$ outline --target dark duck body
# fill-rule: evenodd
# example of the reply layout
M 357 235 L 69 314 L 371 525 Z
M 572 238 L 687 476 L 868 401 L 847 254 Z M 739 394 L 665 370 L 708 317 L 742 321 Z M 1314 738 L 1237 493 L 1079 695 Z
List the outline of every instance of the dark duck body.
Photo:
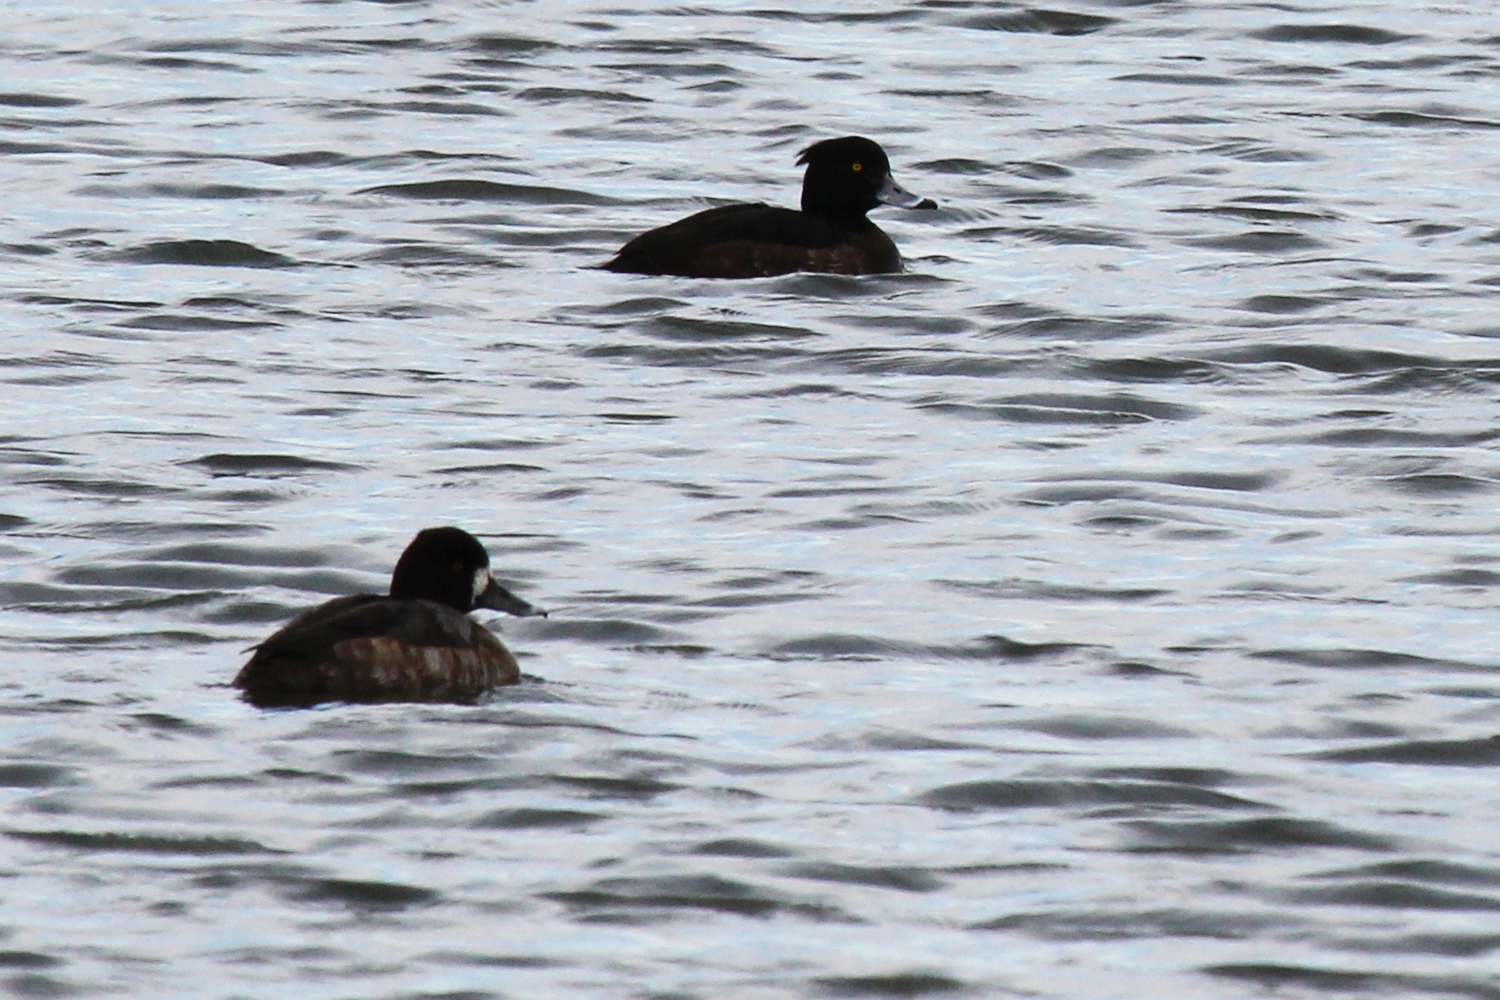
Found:
M 261 644 L 233 681 L 249 702 L 261 707 L 308 706 L 327 701 L 365 702 L 471 702 L 493 687 L 519 682 L 520 674 L 516 659 L 492 633 L 466 616 L 471 609 L 490 608 L 520 616 L 544 614 L 499 585 L 490 574 L 488 553 L 477 539 L 459 528 L 445 527 L 422 530 L 403 553 L 394 570 L 389 595 L 360 594 L 335 599 L 299 615 Z
M 902 269 L 901 257 L 893 241 L 865 215 L 880 203 L 911 208 L 936 208 L 936 203 L 905 191 L 892 179 L 888 157 L 878 144 L 861 136 L 823 140 L 803 150 L 796 162 L 806 165 L 800 211 L 758 203 L 742 203 L 713 208 L 643 234 L 628 242 L 604 267 L 612 271 L 697 277 L 750 278 L 804 271 L 846 274 L 896 273 Z

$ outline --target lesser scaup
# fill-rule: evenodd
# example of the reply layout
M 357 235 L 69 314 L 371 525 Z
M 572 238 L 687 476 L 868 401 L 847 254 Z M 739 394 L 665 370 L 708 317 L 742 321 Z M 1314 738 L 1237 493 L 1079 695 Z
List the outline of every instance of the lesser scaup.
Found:
M 369 702 L 469 702 L 493 687 L 520 681 L 518 662 L 491 632 L 465 615 L 476 608 L 491 608 L 519 616 L 546 614 L 503 588 L 490 574 L 488 553 L 476 538 L 455 526 L 423 529 L 403 552 L 393 572 L 389 596 L 362 594 L 338 598 L 303 613 L 259 645 L 233 682 L 250 702 L 262 707 L 307 706 L 326 701 Z
M 936 208 L 936 203 L 909 193 L 894 182 L 885 150 L 870 139 L 853 136 L 820 141 L 804 149 L 796 162 L 806 165 L 800 211 L 756 203 L 741 203 L 710 209 L 645 233 L 629 241 L 604 267 L 612 271 L 697 277 L 749 278 L 803 271 L 854 274 L 894 273 L 901 269 L 901 258 L 892 240 L 864 215 L 880 203 L 911 208 Z

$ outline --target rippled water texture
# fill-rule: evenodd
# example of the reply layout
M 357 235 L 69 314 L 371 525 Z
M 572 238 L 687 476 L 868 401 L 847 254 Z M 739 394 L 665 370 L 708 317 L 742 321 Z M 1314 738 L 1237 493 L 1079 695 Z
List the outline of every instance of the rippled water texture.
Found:
M 1497 408 L 1500 373 L 1500 34 L 1488 5 L 1086 3 L 1044 9 L 962 0 L 683 7 L 542 3 L 98 3 L 6 4 L 0 22 L 3 239 L 0 779 L 0 987 L 15 996 L 414 997 L 1500 997 L 1500 947 Z M 482 534 L 501 577 L 554 615 L 503 624 L 531 680 L 478 706 L 343 706 L 261 713 L 226 686 L 252 644 L 301 607 L 382 583 L 414 530 L 443 522 Z M 883 141 L 901 182 L 942 210 L 874 213 L 909 259 L 902 276 L 714 282 L 611 274 L 594 268 L 631 235 L 709 205 L 747 199 L 796 204 L 799 148 L 849 132 Z

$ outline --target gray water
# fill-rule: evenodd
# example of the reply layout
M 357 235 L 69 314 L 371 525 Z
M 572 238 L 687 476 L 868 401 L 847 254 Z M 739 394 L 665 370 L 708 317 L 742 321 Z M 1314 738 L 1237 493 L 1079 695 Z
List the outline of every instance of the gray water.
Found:
M 1500 997 L 1500 684 L 1496 649 L 1500 220 L 1500 32 L 1487 5 L 1077 3 L 1044 9 L 959 0 L 677 7 L 552 3 L 56 3 L 0 12 L 1 452 L 0 987 L 17 997 L 628 998 L 1015 996 L 1037 998 Z M 337 594 L 378 588 L 415 530 L 450 522 L 484 537 L 500 576 L 553 617 L 497 623 L 532 679 L 477 706 L 342 706 L 263 713 L 227 687 L 247 649 L 296 611 Z M 904 275 L 716 282 L 610 274 L 593 268 L 632 234 L 726 200 L 796 204 L 802 146 L 853 132 L 885 143 L 900 181 L 942 210 L 874 213 L 908 257 Z

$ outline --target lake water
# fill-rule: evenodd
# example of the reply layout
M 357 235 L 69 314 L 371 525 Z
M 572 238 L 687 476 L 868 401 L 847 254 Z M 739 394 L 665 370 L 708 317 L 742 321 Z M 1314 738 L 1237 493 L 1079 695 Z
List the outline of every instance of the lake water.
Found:
M 1500 581 L 1500 155 L 1500 33 L 1489 5 L 1076 3 L 1052 8 L 957 0 L 660 6 L 587 2 L 58 3 L 0 10 L 3 347 L 0 509 L 0 846 L 0 988 L 18 997 L 705 998 L 1008 996 L 1035 998 L 1500 997 L 1500 655 L 1493 646 Z M 532 679 L 477 706 L 345 706 L 259 712 L 227 686 L 251 646 L 297 610 L 339 594 L 377 588 L 416 529 L 452 522 L 484 537 L 501 577 L 553 616 L 497 623 Z M 801 147 L 852 132 L 885 144 L 900 182 L 942 209 L 873 213 L 908 258 L 903 275 L 716 282 L 595 270 L 629 236 L 713 204 L 745 199 L 796 205 Z

